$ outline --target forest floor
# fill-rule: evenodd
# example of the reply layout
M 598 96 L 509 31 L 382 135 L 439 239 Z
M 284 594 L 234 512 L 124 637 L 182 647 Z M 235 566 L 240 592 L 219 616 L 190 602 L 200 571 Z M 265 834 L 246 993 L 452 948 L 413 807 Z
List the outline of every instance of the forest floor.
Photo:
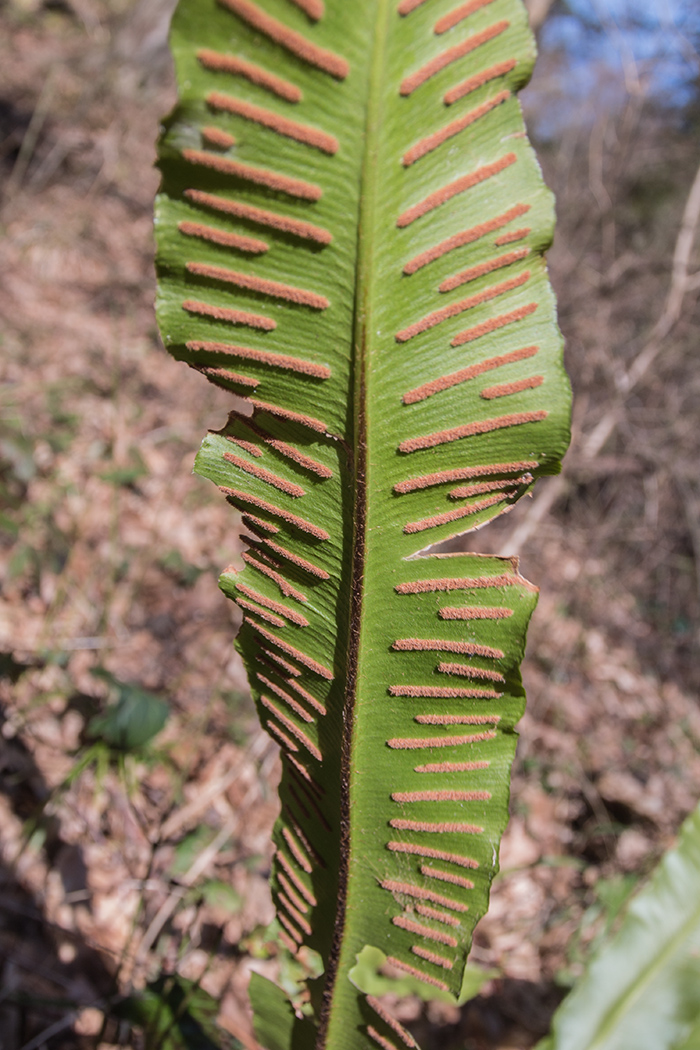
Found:
M 153 167 L 158 123 L 175 98 L 165 41 L 169 3 L 152 0 L 6 0 L 0 7 L 0 314 L 2 321 L 0 454 L 0 1048 L 66 1050 L 147 1045 L 111 1005 L 167 974 L 200 984 L 219 1003 L 219 1025 L 254 1048 L 245 990 L 251 969 L 278 978 L 281 960 L 262 932 L 274 915 L 267 880 L 279 768 L 277 749 L 257 724 L 241 663 L 231 644 L 238 617 L 217 589 L 217 573 L 240 554 L 231 510 L 212 486 L 191 474 L 193 455 L 205 431 L 224 423 L 229 397 L 166 356 L 155 329 L 152 206 L 159 179 Z M 673 355 L 632 405 L 613 439 L 594 461 L 573 455 L 564 491 L 548 512 L 535 499 L 477 538 L 482 548 L 520 552 L 522 572 L 542 588 L 523 671 L 529 698 L 514 771 L 512 812 L 488 915 L 477 929 L 472 961 L 497 973 L 464 1009 L 408 1000 L 396 1006 L 429 1050 L 528 1050 L 547 1030 L 552 1012 L 618 909 L 668 846 L 700 795 L 698 679 L 690 654 L 697 639 L 698 561 L 697 506 L 683 464 L 698 462 L 697 434 L 673 431 L 699 386 L 690 369 L 691 313 L 680 320 Z M 595 245 L 569 250 L 579 219 L 562 216 L 563 234 L 550 256 L 579 402 L 574 431 L 579 436 L 616 403 L 596 363 L 620 328 L 629 347 L 663 307 L 671 247 L 636 293 L 644 299 L 636 333 L 606 305 L 608 290 L 590 276 Z M 163 732 L 120 756 L 96 729 L 109 698 L 137 702 L 144 692 L 170 705 Z M 669 496 L 663 467 L 642 449 L 636 410 L 666 435 L 682 480 Z M 686 190 L 680 163 L 678 193 L 669 204 L 667 228 L 677 228 Z M 550 160 L 544 151 L 545 172 L 559 179 L 563 153 Z

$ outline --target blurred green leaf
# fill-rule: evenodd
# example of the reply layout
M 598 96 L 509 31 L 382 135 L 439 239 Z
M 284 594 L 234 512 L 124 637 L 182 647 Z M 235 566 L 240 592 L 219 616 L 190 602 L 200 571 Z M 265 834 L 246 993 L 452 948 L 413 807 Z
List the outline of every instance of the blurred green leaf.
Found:
M 219 880 L 208 880 L 201 888 L 202 895 L 206 903 L 213 907 L 227 911 L 234 914 L 241 910 L 242 900 L 240 896 L 231 886 L 224 882 Z
M 219 1007 L 215 999 L 194 983 L 175 975 L 170 977 L 162 976 L 148 985 L 143 992 L 137 992 L 119 1002 L 112 1010 L 113 1015 L 143 1030 L 144 1050 L 244 1050 L 239 1041 L 219 1027 L 216 1022 Z
M 499 972 L 495 970 L 483 970 L 478 967 L 468 964 L 465 971 L 459 996 L 457 1000 L 450 993 L 426 987 L 424 981 L 408 976 L 393 978 L 385 976 L 381 971 L 387 961 L 386 955 L 380 949 L 367 945 L 357 956 L 356 966 L 349 971 L 349 979 L 364 994 L 376 996 L 391 994 L 401 997 L 414 995 L 428 1001 L 436 1000 L 461 1005 L 475 997 L 489 980 L 499 976 Z
M 92 718 L 89 723 L 87 732 L 89 737 L 101 739 L 117 750 L 128 752 L 140 749 L 150 742 L 164 726 L 169 714 L 169 706 L 163 699 L 133 684 L 121 682 L 109 672 L 102 668 L 94 668 L 92 673 L 116 690 L 118 697 L 117 702 L 109 706 L 105 712 Z

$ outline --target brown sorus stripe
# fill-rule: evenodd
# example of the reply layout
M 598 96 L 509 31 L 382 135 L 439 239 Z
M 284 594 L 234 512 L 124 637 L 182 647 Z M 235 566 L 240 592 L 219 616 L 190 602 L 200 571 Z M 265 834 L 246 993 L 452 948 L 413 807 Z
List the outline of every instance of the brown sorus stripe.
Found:
M 257 409 L 291 422 L 295 422 L 321 433 L 327 433 L 327 426 L 324 422 L 302 413 L 296 412 L 271 403 L 261 401 L 257 399 L 249 398 L 249 402 Z
M 425 905 L 416 905 L 415 908 L 416 913 L 422 916 L 457 928 L 461 925 L 459 920 L 455 917 L 443 912 L 437 910 Z
M 400 915 L 392 918 L 392 923 L 397 926 L 407 930 L 418 935 L 452 947 L 456 947 L 458 943 L 457 939 L 441 930 L 435 930 L 430 927 L 421 924 L 406 916 Z
M 485 731 L 479 733 L 457 736 L 421 738 L 393 738 L 387 741 L 387 745 L 393 749 L 413 750 L 460 746 L 464 744 L 493 739 L 497 734 L 493 731 Z
M 439 615 L 441 619 L 450 620 L 462 620 L 485 619 L 492 620 L 509 618 L 514 614 L 512 609 L 497 607 L 445 607 L 439 610 Z
M 284 889 L 288 897 L 302 913 L 308 913 L 309 907 L 296 892 L 293 887 L 291 882 L 284 873 L 280 872 L 277 875 L 278 880 Z
M 504 213 L 488 221 L 454 235 L 415 257 L 406 264 L 403 269 L 404 274 L 410 275 L 431 262 L 451 251 L 480 239 L 530 210 L 531 205 L 519 204 Z
M 225 435 L 227 440 L 257 458 L 262 456 L 262 450 L 256 445 L 241 438 L 230 435 Z M 271 526 L 252 515 L 249 517 L 253 524 L 253 531 L 255 531 L 255 526 L 261 527 L 270 531 L 278 531 L 275 526 Z
M 512 427 L 544 420 L 550 414 L 545 410 L 538 410 L 529 412 L 517 413 L 471 423 L 447 430 L 436 432 L 417 438 L 406 440 L 399 445 L 399 451 L 407 453 L 435 447 L 461 439 Z
M 481 466 L 458 468 L 438 472 L 411 479 L 398 483 L 394 487 L 394 491 L 402 494 L 440 484 L 487 475 L 503 473 L 513 473 L 538 467 L 538 461 L 531 460 L 518 462 L 493 464 Z M 526 348 L 532 349 L 536 352 L 537 348 Z
M 487 791 L 480 791 L 458 790 L 432 790 L 405 792 L 394 792 L 391 796 L 392 800 L 398 803 L 407 803 L 425 801 L 483 801 L 491 799 L 491 793 Z
M 301 60 L 330 75 L 339 80 L 345 79 L 349 72 L 349 64 L 344 58 L 311 42 L 304 36 L 263 12 L 257 5 L 249 0 L 219 0 L 220 3 L 256 29 L 271 39 Z
M 442 639 L 426 639 L 408 638 L 398 640 L 392 644 L 392 648 L 398 651 L 432 651 L 451 652 L 469 656 L 481 656 L 487 658 L 501 659 L 505 655 L 503 651 L 499 649 L 464 641 L 450 641 Z
M 443 293 L 453 290 L 462 285 L 494 271 L 509 266 L 529 255 L 529 249 L 525 248 L 508 253 L 465 270 L 452 277 L 446 279 L 439 285 L 439 291 Z
M 221 307 L 194 300 L 185 300 L 182 305 L 183 309 L 190 313 L 208 317 L 216 320 L 228 323 L 242 325 L 253 328 L 269 331 L 276 329 L 277 325 L 276 321 L 265 316 L 228 308 Z
M 299 865 L 307 874 L 311 874 L 313 870 L 310 860 L 301 847 L 294 838 L 288 828 L 282 827 L 282 834 L 292 854 Z
M 285 620 L 273 613 L 265 609 L 258 606 L 253 602 L 247 600 L 239 596 L 234 596 L 233 599 L 241 608 L 252 612 L 259 616 L 270 624 L 279 628 L 286 626 Z
M 300 650 L 279 638 L 246 616 L 245 620 L 268 641 L 276 646 L 289 656 L 291 657 L 326 680 L 333 680 L 333 674 L 329 669 Z
M 269 110 L 219 92 L 210 92 L 206 97 L 207 104 L 213 109 L 228 112 L 261 125 L 279 134 L 330 155 L 337 153 L 339 146 L 338 140 L 333 136 L 311 126 L 299 123 Z
M 271 701 L 265 696 L 261 694 L 260 698 L 261 704 L 267 708 L 279 721 L 309 752 L 317 761 L 321 762 L 323 757 L 320 751 L 307 735 Z
M 301 614 L 281 603 L 270 599 L 243 583 L 237 582 L 236 586 L 238 590 L 252 600 L 257 602 L 284 617 L 299 626 L 304 627 L 309 626 L 309 621 Z
M 299 945 L 283 930 L 279 931 L 280 940 L 291 954 L 295 957 L 298 958 Z
M 200 351 L 225 354 L 240 358 L 318 378 L 325 379 L 329 378 L 331 373 L 328 367 L 287 355 L 279 354 L 247 347 L 211 341 L 191 341 L 186 344 L 188 350 L 195 352 Z
M 475 761 L 471 762 L 447 762 L 427 764 L 414 767 L 414 772 L 422 773 L 426 772 L 430 773 L 469 772 L 488 768 L 490 765 L 490 761 Z
M 454 590 L 466 590 L 517 585 L 521 580 L 518 576 L 510 574 L 501 574 L 490 576 L 484 576 L 473 578 L 443 578 L 428 580 L 413 581 L 396 585 L 395 589 L 398 594 L 409 594 L 435 592 L 446 592 Z
M 258 386 L 260 381 L 222 368 L 217 368 L 200 364 L 195 362 L 188 362 L 189 366 L 204 375 L 213 383 L 217 383 L 217 380 L 225 380 L 226 382 L 233 383 L 249 388 L 254 389 Z
M 488 680 L 502 683 L 506 680 L 503 675 L 495 671 L 478 667 L 451 662 L 440 662 L 438 666 L 438 671 L 443 673 Z
M 241 516 L 243 521 L 247 524 L 249 528 L 253 529 L 254 527 L 274 534 L 279 532 L 278 528 L 270 523 L 266 522 L 254 515 L 247 513 L 243 513 Z
M 300 776 L 316 789 L 317 793 L 319 790 L 308 771 L 295 756 L 286 756 L 288 763 L 294 766 L 294 770 L 290 770 L 290 775 L 293 775 L 295 769 L 300 775 Z
M 468 857 L 453 854 L 429 847 L 418 844 L 394 841 L 389 841 L 386 847 L 394 852 L 399 852 L 421 856 L 431 859 L 443 860 L 449 862 L 472 869 L 477 869 L 479 866 L 478 862 Z
M 451 499 L 463 499 L 490 492 L 516 488 L 533 480 L 532 474 L 526 474 L 519 477 L 489 482 L 480 482 L 469 485 L 459 486 L 450 491 L 449 495 Z
M 327 867 L 326 863 L 307 838 L 290 808 L 284 804 L 282 807 L 282 816 L 288 819 L 297 837 L 305 848 L 323 868 Z
M 303 881 L 295 871 L 288 860 L 278 849 L 275 855 L 276 858 L 305 900 L 313 907 L 317 906 L 317 901 L 314 895 L 306 886 Z
M 397 9 L 398 15 L 405 16 L 423 4 L 426 0 L 400 0 Z
M 448 970 L 452 970 L 453 966 L 453 961 L 437 954 L 423 947 L 417 945 L 413 945 L 411 951 L 418 956 L 435 965 L 440 966 Z
M 407 523 L 403 528 L 404 534 L 415 534 L 423 531 L 459 520 L 506 501 L 510 497 L 502 492 L 475 503 L 413 522 Z
M 442 725 L 460 724 L 477 725 L 497 725 L 501 720 L 499 715 L 443 715 L 431 713 L 430 714 L 418 715 L 413 718 L 418 724 Z
M 296 692 L 317 711 L 322 715 L 326 715 L 326 706 L 317 699 L 304 688 L 296 682 L 292 680 L 285 680 L 285 684 L 292 688 Z
M 493 65 L 487 69 L 466 79 L 445 93 L 443 100 L 446 105 L 451 105 L 485 84 L 512 71 L 517 66 L 517 60 L 513 58 Z
M 449 987 L 443 982 L 404 962 L 393 956 L 388 956 L 387 962 L 421 981 L 434 986 L 444 991 L 449 992 Z M 418 6 L 424 0 L 414 0 L 414 6 Z
M 285 893 L 279 891 L 278 899 L 286 909 L 292 918 L 307 935 L 311 935 L 312 929 L 308 922 L 303 916 L 298 908 L 295 907 Z
M 265 665 L 273 666 L 273 662 L 279 664 L 287 674 L 300 676 L 302 672 L 298 669 L 294 667 L 277 654 L 263 648 L 264 657 L 260 654 L 255 658 L 260 662 L 267 664 Z M 295 746 L 294 750 L 298 750 Z
M 317 21 L 323 17 L 325 12 L 325 6 L 323 0 L 290 0 L 311 19 Z
M 524 379 L 507 383 L 499 384 L 486 388 L 480 392 L 480 396 L 484 399 L 489 400 L 511 395 L 521 392 L 525 390 L 537 388 L 544 382 L 544 376 L 540 375 Z
M 279 97 L 291 102 L 299 102 L 302 97 L 302 92 L 297 86 L 265 70 L 258 65 L 234 56 L 223 54 L 207 49 L 198 49 L 197 58 L 204 67 L 212 71 L 223 72 L 244 77 L 251 82 L 270 91 Z
M 207 152 L 187 148 L 182 151 L 183 158 L 193 164 L 200 164 L 225 174 L 275 190 L 300 199 L 318 201 L 322 195 L 321 187 L 305 181 L 292 178 L 267 169 L 258 168 Z
M 493 698 L 501 696 L 492 690 L 475 689 L 463 688 L 465 689 L 430 686 L 397 685 L 389 687 L 389 695 L 396 696 L 420 698 L 426 697 L 441 698 Z
M 228 497 L 246 503 L 250 503 L 269 514 L 280 518 L 288 523 L 320 540 L 327 540 L 331 537 L 326 531 L 306 520 L 264 500 L 251 494 L 225 486 L 219 486 L 220 490 Z
M 329 231 L 310 223 L 246 204 L 224 198 L 194 189 L 188 189 L 183 193 L 186 198 L 196 204 L 287 233 L 325 245 L 330 244 L 333 238 Z
M 482 323 L 460 333 L 451 340 L 451 346 L 458 347 L 510 324 L 522 320 L 536 311 L 538 304 L 532 303 Z
M 285 597 L 291 597 L 300 602 L 307 602 L 307 597 L 295 588 L 280 574 L 257 561 L 249 552 L 245 551 L 241 556 L 246 563 L 277 583 Z
M 503 235 L 495 239 L 495 245 L 500 246 L 520 240 L 527 236 L 531 232 L 531 228 L 525 227 Z
M 333 471 L 325 465 L 302 453 L 295 447 L 283 441 L 271 438 L 266 439 L 268 444 L 282 455 L 292 460 L 302 467 L 325 479 L 333 476 Z
M 303 942 L 303 936 L 296 929 L 286 916 L 278 910 L 277 913 L 277 917 L 288 932 L 291 938 L 295 941 L 297 946 L 300 946 Z
M 518 276 L 485 289 L 469 297 L 442 308 L 427 315 L 419 321 L 396 333 L 396 342 L 404 343 L 421 333 L 432 328 L 446 320 L 456 316 L 481 304 L 492 300 L 527 283 L 532 273 L 528 269 Z M 207 269 L 218 269 L 213 266 Z M 196 264 L 188 264 L 188 267 Z
M 214 126 L 206 126 L 201 129 L 202 138 L 207 146 L 218 148 L 227 149 L 233 146 L 236 141 L 235 137 L 222 129 Z
M 439 19 L 434 26 L 434 32 L 439 35 L 447 31 L 472 14 L 494 1 L 492 0 L 468 0 L 468 2 L 462 4 L 451 12 Z
M 384 888 L 392 892 L 405 894 L 420 900 L 427 900 L 459 912 L 466 912 L 469 910 L 467 905 L 436 893 L 428 889 L 408 883 L 400 882 L 393 880 L 384 880 L 379 884 Z
M 417 1044 L 410 1033 L 393 1017 L 379 1000 L 373 996 L 369 995 L 365 998 L 370 1006 L 400 1038 L 407 1047 L 418 1049 Z
M 290 552 L 276 543 L 267 539 L 263 542 L 275 553 L 279 556 L 290 561 L 299 567 L 320 579 L 325 580 L 330 578 L 328 572 L 308 560 Z
M 376 1044 L 384 1050 L 397 1050 L 394 1044 L 389 1040 L 384 1037 L 371 1025 L 367 1025 L 367 1033 Z
M 245 472 L 289 495 L 295 499 L 305 495 L 305 490 L 299 486 L 284 479 L 274 473 L 247 461 L 231 453 L 227 452 L 223 454 L 223 458 Z
M 268 720 L 267 725 L 268 730 L 273 733 L 288 751 L 296 752 L 299 750 L 297 745 L 282 731 L 280 727 L 275 724 L 272 720 Z
M 510 90 L 503 90 L 491 99 L 487 100 L 468 113 L 453 121 L 437 131 L 423 138 L 406 152 L 401 160 L 405 168 L 424 156 L 436 149 L 443 143 L 461 132 L 511 97 Z
M 433 868 L 427 865 L 421 865 L 421 873 L 428 878 L 433 878 L 468 889 L 474 889 L 474 883 L 470 880 L 456 874 Z
M 487 42 L 503 33 L 510 26 L 510 22 L 506 20 L 500 20 L 482 31 L 473 34 L 461 43 L 445 50 L 402 81 L 400 88 L 400 94 L 405 97 L 411 94 L 430 78 L 454 62 L 468 54 Z
M 294 712 L 306 722 L 312 722 L 313 718 L 296 700 L 265 676 L 258 671 L 255 676 L 262 682 L 281 699 L 288 704 Z
M 187 262 L 186 269 L 192 274 L 222 281 L 253 292 L 283 299 L 300 305 L 304 305 L 320 310 L 326 310 L 330 304 L 326 297 L 310 291 L 263 278 L 226 269 L 227 268 L 196 262 Z
M 406 227 L 424 215 L 445 203 L 453 197 L 494 176 L 516 162 L 517 158 L 515 153 L 508 153 L 497 161 L 490 164 L 484 165 L 475 171 L 452 182 L 431 194 L 399 215 L 396 223 L 399 228 Z
M 469 366 L 457 372 L 443 376 L 406 393 L 402 399 L 405 404 L 412 404 L 423 400 L 441 391 L 460 384 L 486 372 L 536 355 L 539 350 L 539 346 L 529 346 L 504 354 L 493 357 Z M 494 466 L 494 474 L 499 469 Z M 535 461 L 531 465 L 538 466 Z

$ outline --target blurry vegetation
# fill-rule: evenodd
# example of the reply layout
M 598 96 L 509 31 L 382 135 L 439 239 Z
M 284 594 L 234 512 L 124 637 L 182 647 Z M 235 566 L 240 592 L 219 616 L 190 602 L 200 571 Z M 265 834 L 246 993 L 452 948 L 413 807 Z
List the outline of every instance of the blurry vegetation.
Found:
M 266 926 L 273 915 L 266 883 L 277 771 L 275 748 L 257 726 L 232 638 L 231 610 L 216 589 L 216 573 L 239 556 L 231 544 L 230 510 L 189 470 L 202 434 L 225 418 L 227 396 L 165 358 L 154 335 L 151 221 L 154 145 L 159 120 L 172 101 L 166 34 L 169 0 L 6 0 L 0 7 L 1 334 L 0 469 L 0 1040 L 3 1050 L 86 1050 L 253 1046 L 245 993 L 251 969 L 294 988 L 298 965 L 281 959 Z M 700 582 L 700 376 L 696 364 L 700 258 L 692 193 L 700 160 L 700 20 L 696 4 L 533 2 L 541 22 L 541 62 L 523 101 L 548 183 L 557 194 L 559 225 L 550 263 L 577 401 L 574 444 L 562 479 L 551 479 L 535 500 L 471 539 L 470 546 L 521 553 L 523 571 L 543 588 L 524 677 L 530 694 L 513 785 L 513 816 L 489 915 L 477 931 L 473 963 L 497 974 L 463 1010 L 408 998 L 394 1007 L 425 1045 L 441 1050 L 486 1050 L 504 1045 L 530 1047 L 547 1032 L 552 1011 L 607 927 L 616 927 L 623 901 L 672 840 L 680 821 L 700 797 L 700 713 L 697 709 Z

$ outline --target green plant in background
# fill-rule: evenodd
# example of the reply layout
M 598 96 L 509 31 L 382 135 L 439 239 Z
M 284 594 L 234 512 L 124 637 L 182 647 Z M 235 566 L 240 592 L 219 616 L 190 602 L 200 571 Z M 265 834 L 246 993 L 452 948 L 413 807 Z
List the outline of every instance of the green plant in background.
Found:
M 524 696 L 518 669 L 537 590 L 519 575 L 514 559 L 428 551 L 428 547 L 486 523 L 530 490 L 537 477 L 558 472 L 568 438 L 569 398 L 543 253 L 552 239 L 553 208 L 525 133 L 515 93 L 531 75 L 535 45 L 519 0 L 181 0 L 171 33 L 181 99 L 160 141 L 162 190 L 157 203 L 159 322 L 168 351 L 231 393 L 233 409 L 225 428 L 206 437 L 196 469 L 219 485 L 245 525 L 244 569 L 224 571 L 221 587 L 243 610 L 239 642 L 260 716 L 282 751 L 281 815 L 275 829 L 274 893 L 281 941 L 296 955 L 303 944 L 319 954 L 323 972 L 296 1003 L 261 977 L 250 985 L 259 1039 L 268 1050 L 414 1045 L 374 996 L 387 988 L 383 968 L 429 997 L 466 998 L 476 986 L 466 958 L 474 925 L 485 911 L 507 814 L 509 773 Z

